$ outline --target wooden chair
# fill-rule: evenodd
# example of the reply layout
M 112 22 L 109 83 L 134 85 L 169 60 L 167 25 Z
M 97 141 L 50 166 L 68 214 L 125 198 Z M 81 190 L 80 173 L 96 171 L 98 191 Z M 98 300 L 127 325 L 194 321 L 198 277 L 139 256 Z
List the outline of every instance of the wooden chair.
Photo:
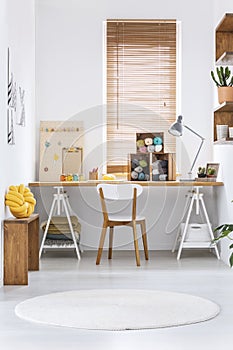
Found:
M 133 231 L 134 245 L 135 250 L 136 262 L 137 266 L 140 266 L 140 259 L 136 226 L 136 225 L 140 223 L 143 244 L 144 248 L 145 258 L 147 260 L 149 259 L 148 254 L 147 240 L 146 229 L 145 217 L 136 215 L 136 209 L 137 197 L 141 194 L 143 189 L 141 185 L 135 184 L 100 184 L 96 186 L 100 196 L 103 215 L 103 221 L 102 232 L 100 238 L 98 252 L 96 261 L 96 265 L 99 265 L 101 258 L 105 239 L 108 226 L 109 228 L 109 245 L 108 258 L 111 259 L 112 257 L 112 249 L 114 226 L 124 226 L 126 225 L 132 227 Z M 126 215 L 110 214 L 107 209 L 107 205 L 106 200 L 115 201 L 121 200 L 122 201 L 130 200 L 132 207 L 132 215 Z

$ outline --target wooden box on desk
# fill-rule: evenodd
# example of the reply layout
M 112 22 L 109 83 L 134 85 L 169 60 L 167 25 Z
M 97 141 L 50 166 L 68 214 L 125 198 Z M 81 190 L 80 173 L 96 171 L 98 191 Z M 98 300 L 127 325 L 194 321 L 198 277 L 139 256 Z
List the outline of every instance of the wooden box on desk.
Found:
M 13 218 L 5 219 L 4 222 L 4 285 L 28 285 L 28 270 L 39 270 L 39 214 L 33 214 L 28 218 L 19 219 Z
M 132 153 L 130 154 L 129 155 L 129 177 L 128 179 L 132 181 L 150 181 L 151 176 L 150 171 L 150 157 L 151 157 L 150 153 Z
M 157 177 L 153 176 L 153 163 L 155 163 L 157 159 L 158 160 L 162 162 L 165 161 L 167 165 L 163 169 L 165 170 L 163 171 L 162 171 L 161 175 L 167 175 L 166 180 L 169 181 L 175 181 L 176 179 L 176 163 L 175 154 L 173 153 L 166 153 L 160 154 L 152 153 L 151 156 L 151 179 L 152 181 L 161 181 L 158 176 L 158 180 L 157 179 Z

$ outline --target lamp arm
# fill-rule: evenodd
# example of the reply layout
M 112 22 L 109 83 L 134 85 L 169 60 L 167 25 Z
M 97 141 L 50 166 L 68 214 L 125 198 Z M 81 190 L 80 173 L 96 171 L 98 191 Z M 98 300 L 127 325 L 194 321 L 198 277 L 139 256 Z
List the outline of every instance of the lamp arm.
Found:
M 198 150 L 194 159 L 189 173 L 192 173 L 193 168 L 195 164 L 199 154 L 204 142 L 204 138 L 202 138 L 202 140 Z
M 190 169 L 189 174 L 191 174 L 197 159 L 201 149 L 203 145 L 205 139 L 199 134 L 189 127 L 185 125 L 182 125 L 191 132 L 193 133 L 201 139 L 201 142 L 195 157 L 193 161 L 192 165 Z
M 183 126 L 193 133 L 197 136 L 203 140 L 205 139 L 199 134 L 192 129 L 186 125 L 183 124 Z

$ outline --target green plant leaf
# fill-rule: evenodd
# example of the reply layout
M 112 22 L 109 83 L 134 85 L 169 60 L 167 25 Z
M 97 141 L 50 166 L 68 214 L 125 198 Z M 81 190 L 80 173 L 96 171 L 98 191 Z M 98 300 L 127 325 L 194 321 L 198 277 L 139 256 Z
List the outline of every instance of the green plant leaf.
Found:
M 214 233 L 215 232 L 221 229 L 226 225 L 224 224 L 223 224 L 219 226 L 214 229 Z
M 230 266 L 232 267 L 233 265 L 233 253 L 232 253 L 229 259 Z
M 215 83 L 218 88 L 220 85 L 218 81 L 216 79 L 213 71 L 211 71 L 211 76 Z

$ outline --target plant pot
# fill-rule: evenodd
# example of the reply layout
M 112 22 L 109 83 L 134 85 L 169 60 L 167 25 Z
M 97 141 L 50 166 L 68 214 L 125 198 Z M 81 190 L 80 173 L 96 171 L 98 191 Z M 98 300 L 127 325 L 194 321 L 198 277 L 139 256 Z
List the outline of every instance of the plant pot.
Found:
M 219 104 L 222 104 L 224 102 L 233 102 L 233 87 L 231 86 L 224 86 L 222 87 L 218 87 L 218 98 Z
M 205 178 L 206 176 L 206 174 L 198 174 L 198 178 Z

